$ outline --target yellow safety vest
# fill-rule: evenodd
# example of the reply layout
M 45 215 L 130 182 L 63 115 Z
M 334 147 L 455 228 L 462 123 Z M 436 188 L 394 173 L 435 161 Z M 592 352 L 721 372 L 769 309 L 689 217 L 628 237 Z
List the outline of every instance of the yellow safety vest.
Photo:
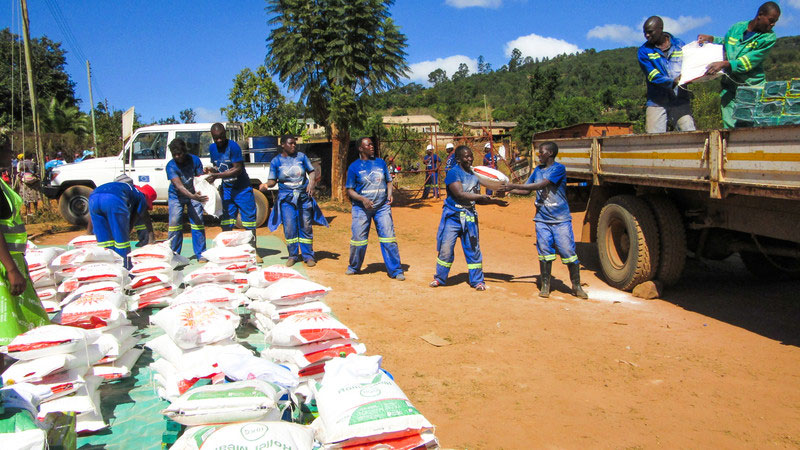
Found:
M 5 198 L 0 201 L 7 201 L 12 215 L 6 219 L 0 219 L 0 231 L 3 235 L 7 244 L 7 248 L 11 254 L 24 254 L 26 249 L 27 241 L 27 234 L 25 229 L 25 225 L 20 214 L 23 204 L 22 198 L 15 192 L 0 178 L 0 189 L 2 189 Z

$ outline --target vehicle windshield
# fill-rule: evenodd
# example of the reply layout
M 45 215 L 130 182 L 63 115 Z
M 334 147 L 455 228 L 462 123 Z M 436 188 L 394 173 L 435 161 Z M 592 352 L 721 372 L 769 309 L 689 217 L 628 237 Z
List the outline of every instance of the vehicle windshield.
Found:
M 133 160 L 164 159 L 166 155 L 168 132 L 151 132 L 149 133 L 139 133 L 135 138 L 131 145 L 133 152 Z

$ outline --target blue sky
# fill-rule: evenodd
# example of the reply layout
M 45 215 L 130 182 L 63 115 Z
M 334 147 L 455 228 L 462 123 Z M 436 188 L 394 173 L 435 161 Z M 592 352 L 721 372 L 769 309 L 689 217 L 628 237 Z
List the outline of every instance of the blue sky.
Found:
M 107 99 L 112 108 L 123 109 L 134 106 L 145 122 L 167 117 L 191 106 L 198 114 L 198 121 L 215 121 L 221 118 L 219 109 L 228 103 L 227 96 L 235 75 L 245 67 L 254 68 L 263 63 L 266 52 L 267 20 L 264 0 L 192 1 L 36 0 L 28 4 L 32 37 L 44 35 L 63 43 L 67 51 L 67 70 L 77 85 L 77 95 L 83 100 L 82 109 L 87 110 L 89 101 L 84 56 L 92 63 L 95 102 Z M 695 0 L 649 1 L 590 1 L 548 2 L 537 0 L 397 0 L 391 9 L 392 16 L 408 39 L 407 60 L 412 69 L 411 80 L 425 83 L 428 73 L 441 66 L 450 76 L 462 61 L 475 71 L 480 54 L 496 69 L 508 62 L 512 48 L 520 48 L 524 56 L 542 57 L 594 48 L 598 50 L 642 44 L 641 24 L 646 17 L 656 14 L 665 18 L 666 29 L 687 41 L 693 40 L 699 32 L 722 35 L 733 22 L 752 19 L 760 2 L 733 0 L 699 2 Z M 778 36 L 800 35 L 800 0 L 780 0 L 783 14 L 775 29 Z M 18 0 L 9 0 L 0 10 L 1 25 L 19 33 Z

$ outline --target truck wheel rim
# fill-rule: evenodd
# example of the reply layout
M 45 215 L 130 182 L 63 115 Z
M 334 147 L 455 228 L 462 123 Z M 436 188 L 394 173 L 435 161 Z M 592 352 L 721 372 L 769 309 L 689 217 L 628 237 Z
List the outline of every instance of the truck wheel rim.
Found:
M 69 205 L 71 210 L 75 215 L 80 216 L 85 215 L 88 211 L 88 203 L 85 198 L 79 197 L 80 198 L 75 198 L 71 200 Z
M 622 220 L 614 219 L 609 222 L 608 229 L 606 236 L 606 246 L 609 261 L 615 269 L 619 270 L 624 267 L 629 255 L 630 247 L 630 240 L 627 228 Z

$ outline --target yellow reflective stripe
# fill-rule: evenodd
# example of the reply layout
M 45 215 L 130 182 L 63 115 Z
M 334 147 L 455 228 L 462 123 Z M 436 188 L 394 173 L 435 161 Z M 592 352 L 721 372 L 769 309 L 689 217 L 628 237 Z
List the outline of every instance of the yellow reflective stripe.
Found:
M 256 222 L 242 222 L 242 226 L 246 228 L 255 228 L 256 226 Z
M 225 219 L 227 220 L 223 220 L 219 223 L 222 225 L 231 225 L 235 224 L 235 220 L 233 219 Z
M 147 229 L 146 228 L 146 226 L 142 224 L 143 225 L 136 225 L 134 228 L 135 231 L 139 231 Z
M 368 244 L 368 240 L 364 240 L 360 241 L 351 240 L 350 243 L 350 245 L 355 246 L 365 246 Z
M 448 263 L 441 260 L 437 258 L 437 264 L 442 266 L 445 267 L 450 268 L 452 265 L 452 263 Z
M 752 65 L 747 55 L 744 55 L 738 58 L 738 59 L 742 64 L 744 67 L 746 71 L 748 71 L 752 69 Z
M 297 243 L 299 242 L 299 238 L 289 238 L 291 239 L 286 239 L 286 242 L 287 244 L 292 243 Z
M 123 249 L 126 248 L 130 248 L 131 246 L 131 244 L 129 240 L 128 242 L 122 243 L 115 242 L 114 245 L 115 248 Z
M 114 246 L 114 241 L 105 241 L 103 242 L 99 242 L 96 244 L 100 247 L 105 248 Z
M 659 53 L 649 53 L 648 55 L 649 59 L 657 59 L 661 57 Z
M 190 224 L 190 228 L 193 230 L 204 230 L 204 225 L 198 225 Z
M 301 238 L 299 238 L 299 242 L 302 243 L 307 244 L 311 244 L 313 243 L 313 239 Z
M 656 69 L 653 69 L 648 75 L 648 81 L 652 81 L 658 74 L 660 72 Z
M 466 214 L 467 213 L 461 212 L 460 214 L 460 218 L 463 219 L 468 222 L 475 222 L 475 220 L 474 216 Z
M 539 255 L 539 260 L 542 261 L 553 261 L 556 259 L 556 255 L 555 254 L 552 254 L 548 255 Z
M 674 57 L 682 57 L 683 55 L 682 51 L 674 51 L 671 56 Z
M 482 267 L 482 263 L 476 263 L 474 264 L 467 264 L 467 266 L 468 270 L 481 269 Z
M 562 258 L 562 263 L 567 264 L 577 261 L 578 258 L 577 255 L 574 255 L 568 258 Z
M 731 45 L 736 45 L 738 43 L 738 39 L 737 39 L 733 37 L 729 37 L 728 40 L 728 44 Z
M 397 241 L 396 237 L 390 237 L 380 238 L 379 236 L 379 242 L 382 243 L 392 243 L 397 242 Z
M 181 231 L 183 227 L 182 225 L 178 225 L 176 226 L 170 226 L 168 227 L 168 231 Z

